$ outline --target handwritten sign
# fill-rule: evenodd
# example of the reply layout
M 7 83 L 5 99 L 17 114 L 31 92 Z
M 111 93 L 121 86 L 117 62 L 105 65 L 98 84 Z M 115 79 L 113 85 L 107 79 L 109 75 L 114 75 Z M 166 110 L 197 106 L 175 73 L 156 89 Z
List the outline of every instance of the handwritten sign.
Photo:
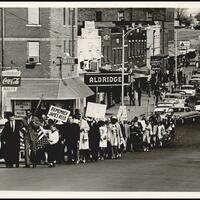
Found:
M 50 108 L 47 116 L 52 119 L 58 120 L 63 122 L 67 122 L 67 120 L 70 114 L 70 111 L 54 106 L 51 106 Z
M 88 102 L 87 106 L 86 115 L 87 117 L 91 117 L 99 119 L 104 119 L 105 117 L 106 109 L 107 105 L 103 104 L 94 103 L 90 102 Z
M 126 106 L 120 106 L 118 112 L 117 117 L 118 119 L 123 121 L 124 119 L 126 122 L 127 118 L 127 110 Z

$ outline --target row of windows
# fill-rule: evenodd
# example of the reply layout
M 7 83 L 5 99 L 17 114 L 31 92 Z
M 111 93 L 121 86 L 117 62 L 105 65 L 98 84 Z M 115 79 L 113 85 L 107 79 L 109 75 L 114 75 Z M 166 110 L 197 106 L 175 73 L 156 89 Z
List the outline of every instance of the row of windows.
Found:
M 37 57 L 39 60 L 40 54 L 40 42 L 29 42 L 27 43 L 28 51 L 28 57 Z M 68 45 L 69 49 L 68 47 L 69 51 L 69 55 L 72 56 L 73 44 L 71 40 L 69 40 Z M 67 51 L 67 42 L 68 41 L 64 40 L 63 47 L 63 52 L 66 53 Z
M 118 19 L 116 20 L 120 21 L 124 21 L 125 20 L 124 11 L 119 11 L 117 17 Z M 102 20 L 102 11 L 97 11 L 96 14 L 96 20 L 97 22 L 101 22 Z
M 40 23 L 40 9 L 38 8 L 28 8 L 28 24 L 33 25 L 39 25 Z M 63 25 L 67 25 L 65 24 L 68 23 L 69 26 L 70 25 L 75 24 L 75 10 L 72 8 L 68 8 L 68 12 L 66 10 L 66 8 L 63 8 Z M 67 15 L 68 13 L 68 22 L 66 20 Z

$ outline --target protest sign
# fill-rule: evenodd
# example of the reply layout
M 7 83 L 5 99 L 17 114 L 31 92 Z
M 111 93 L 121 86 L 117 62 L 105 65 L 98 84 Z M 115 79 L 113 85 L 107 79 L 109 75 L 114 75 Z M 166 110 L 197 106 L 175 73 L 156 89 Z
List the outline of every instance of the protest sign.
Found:
M 94 103 L 88 102 L 87 107 L 86 113 L 86 117 L 91 117 L 99 119 L 104 119 L 105 117 L 106 109 L 107 105 L 103 104 Z
M 52 119 L 58 120 L 63 122 L 67 122 L 68 116 L 69 118 L 70 111 L 54 106 L 51 106 L 50 108 L 47 116 Z
M 117 117 L 119 120 L 126 121 L 127 119 L 127 111 L 126 106 L 120 106 L 118 112 Z

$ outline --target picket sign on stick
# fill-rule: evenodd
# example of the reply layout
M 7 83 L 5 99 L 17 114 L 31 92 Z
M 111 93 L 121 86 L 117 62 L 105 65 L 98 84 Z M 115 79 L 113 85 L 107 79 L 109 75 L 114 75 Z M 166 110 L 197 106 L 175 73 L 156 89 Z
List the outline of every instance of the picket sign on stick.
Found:
M 55 106 L 51 106 L 47 115 L 49 118 L 61 121 L 66 123 L 68 118 L 70 114 L 70 111 L 69 111 L 65 109 L 60 108 Z
M 88 102 L 87 105 L 86 113 L 85 115 L 86 117 L 90 117 L 98 119 L 103 119 L 105 118 L 106 110 L 107 105 L 103 104 L 94 103 L 90 102 Z

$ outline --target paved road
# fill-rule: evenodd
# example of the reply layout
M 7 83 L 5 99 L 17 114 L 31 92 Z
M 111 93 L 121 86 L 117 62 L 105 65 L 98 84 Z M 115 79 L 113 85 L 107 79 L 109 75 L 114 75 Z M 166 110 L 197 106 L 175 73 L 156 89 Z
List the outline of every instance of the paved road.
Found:
M 0 175 L 1 179 L 0 184 L 0 190 L 49 191 L 119 191 L 136 192 L 140 191 L 151 192 L 157 191 L 164 192 L 168 191 L 175 192 L 179 192 L 200 191 L 200 131 L 199 133 L 200 124 L 193 125 L 186 125 L 183 127 L 177 127 L 177 140 L 170 144 L 170 146 L 160 149 L 156 149 L 150 152 L 127 153 L 122 159 L 116 160 L 110 160 L 100 161 L 96 163 L 91 163 L 75 165 L 60 165 L 55 168 L 48 168 L 44 166 L 41 166 L 35 169 L 32 168 L 28 169 L 21 168 L 15 169 L 7 169 L 1 164 Z

